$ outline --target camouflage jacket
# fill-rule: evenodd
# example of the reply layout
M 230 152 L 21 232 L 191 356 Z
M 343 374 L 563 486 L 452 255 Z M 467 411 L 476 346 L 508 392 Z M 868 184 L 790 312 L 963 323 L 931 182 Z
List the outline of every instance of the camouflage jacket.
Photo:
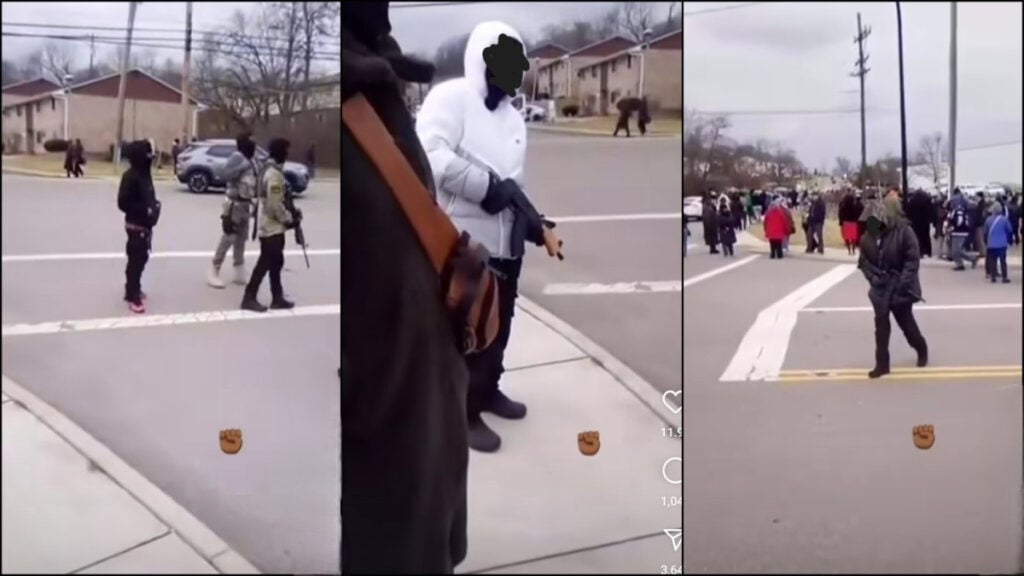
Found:
M 259 237 L 267 237 L 284 233 L 293 220 L 292 215 L 285 206 L 286 183 L 285 178 L 280 166 L 272 160 L 268 160 L 262 168 L 258 182 L 258 190 L 260 205 Z

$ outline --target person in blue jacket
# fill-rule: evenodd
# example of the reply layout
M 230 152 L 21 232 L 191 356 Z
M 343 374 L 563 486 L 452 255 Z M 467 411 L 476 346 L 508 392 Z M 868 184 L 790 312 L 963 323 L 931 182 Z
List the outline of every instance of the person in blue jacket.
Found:
M 1013 231 L 1008 218 L 999 203 L 993 203 L 989 208 L 989 215 L 984 225 L 985 235 L 987 241 L 986 274 L 994 284 L 997 279 L 996 265 L 999 264 L 999 270 L 1003 283 L 1009 283 L 1007 264 L 1007 250 L 1012 240 Z

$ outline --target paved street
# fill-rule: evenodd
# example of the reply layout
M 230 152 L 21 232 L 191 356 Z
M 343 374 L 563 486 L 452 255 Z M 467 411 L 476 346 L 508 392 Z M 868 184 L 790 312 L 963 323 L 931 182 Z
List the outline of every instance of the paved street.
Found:
M 682 371 L 679 343 L 682 313 L 681 288 L 681 140 L 668 138 L 653 139 L 555 135 L 531 130 L 526 171 L 528 191 L 538 208 L 550 216 L 570 218 L 555 229 L 565 241 L 565 261 L 550 259 L 543 250 L 529 245 L 521 288 L 523 293 L 590 337 L 660 390 L 679 390 Z M 655 287 L 643 285 L 616 286 L 617 284 L 658 283 Z
M 930 366 L 914 369 L 915 356 L 894 324 L 890 347 L 894 373 L 878 381 L 865 378 L 873 363 L 873 323 L 863 277 L 851 264 L 792 258 L 777 262 L 739 247 L 734 258 L 710 255 L 702 244 L 699 223 L 692 226 L 691 248 L 685 261 L 684 386 L 684 572 L 689 573 L 938 573 L 961 572 L 1007 573 L 1024 571 L 1024 480 L 1022 476 L 1022 280 L 1020 268 L 1011 269 L 1012 284 L 988 284 L 979 270 L 957 274 L 945 267 L 922 267 L 921 281 L 927 304 L 915 306 L 916 316 L 930 347 Z M 935 426 L 935 445 L 926 451 L 912 444 L 912 428 L 923 423 Z
M 222 315 L 200 313 L 237 310 L 242 287 L 215 291 L 204 284 L 204 274 L 219 231 L 218 211 L 221 195 L 195 196 L 167 183 L 156 185 L 164 210 L 152 244 L 154 253 L 143 277 L 149 313 L 132 318 L 121 299 L 124 280 L 124 233 L 116 202 L 116 182 L 29 178 L 3 175 L 3 372 L 67 415 L 194 514 L 259 567 L 276 572 L 334 572 L 337 568 L 339 464 L 336 438 L 323 432 L 339 428 L 339 251 L 340 209 L 337 183 L 316 183 L 299 202 L 306 216 L 306 235 L 312 249 L 308 271 L 300 255 L 288 253 L 283 280 L 286 292 L 297 301 L 299 315 L 222 323 Z M 229 458 L 218 449 L 219 430 L 234 427 L 244 430 L 245 448 Z M 107 318 L 122 319 L 148 329 L 116 330 Z M 260 299 L 269 300 L 267 280 Z M 297 249 L 289 233 L 287 249 Z

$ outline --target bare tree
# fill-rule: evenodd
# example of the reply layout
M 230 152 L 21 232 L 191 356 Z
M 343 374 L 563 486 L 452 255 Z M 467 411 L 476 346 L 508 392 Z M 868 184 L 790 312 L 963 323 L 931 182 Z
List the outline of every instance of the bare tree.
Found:
M 842 157 L 836 157 L 836 169 L 834 174 L 838 176 L 844 176 L 851 173 L 851 169 L 852 163 L 848 158 Z
M 621 2 L 618 7 L 619 25 L 620 30 L 633 40 L 639 42 L 643 40 L 643 35 L 644 31 L 652 27 L 653 21 L 650 2 Z
M 63 84 L 65 75 L 71 73 L 71 69 L 74 61 L 74 53 L 69 44 L 66 43 L 50 42 L 44 46 L 40 55 L 41 61 L 42 72 L 48 75 L 59 84 Z
M 340 21 L 340 2 L 301 2 L 300 16 L 301 20 L 300 25 L 302 48 L 303 83 L 304 89 L 301 98 L 300 110 L 306 110 L 309 102 L 309 96 L 311 65 L 315 51 L 325 39 L 333 38 Z
M 928 174 L 937 189 L 943 174 L 943 164 L 946 154 L 945 148 L 942 143 L 943 137 L 942 132 L 937 132 L 920 138 L 920 146 L 919 159 L 924 163 Z

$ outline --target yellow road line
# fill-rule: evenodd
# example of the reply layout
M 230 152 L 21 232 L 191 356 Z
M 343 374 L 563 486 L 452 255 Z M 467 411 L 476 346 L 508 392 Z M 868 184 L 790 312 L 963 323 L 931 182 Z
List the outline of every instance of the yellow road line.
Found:
M 877 380 L 921 380 L 944 379 L 960 379 L 969 378 L 982 379 L 1005 378 L 1021 378 L 1024 373 L 1019 369 L 1002 371 L 954 371 L 948 372 L 890 373 Z M 852 373 L 822 375 L 780 376 L 776 381 L 785 382 L 810 382 L 833 381 L 869 380 L 868 370 L 864 370 L 856 374 Z
M 935 372 L 962 372 L 1017 371 L 1023 370 L 1021 365 L 1002 365 L 1000 366 L 940 366 L 918 367 L 895 367 L 891 369 L 891 373 L 913 373 L 917 374 Z M 801 376 L 805 375 L 814 376 L 868 372 L 869 368 L 836 368 L 834 369 L 817 369 L 783 370 L 779 372 L 780 376 Z

